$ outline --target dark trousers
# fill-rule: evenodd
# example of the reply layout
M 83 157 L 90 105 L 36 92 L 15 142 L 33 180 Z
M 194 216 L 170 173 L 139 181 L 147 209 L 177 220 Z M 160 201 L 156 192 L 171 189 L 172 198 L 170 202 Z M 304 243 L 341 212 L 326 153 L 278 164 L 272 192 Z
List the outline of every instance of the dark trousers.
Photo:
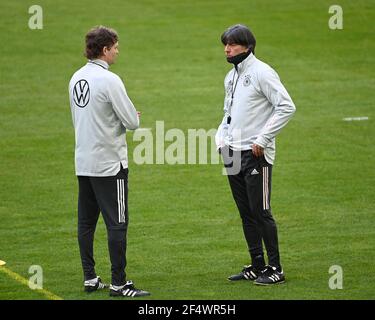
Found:
M 116 176 L 104 177 L 98 177 L 78 176 L 79 191 L 78 204 L 78 239 L 83 270 L 85 280 L 96 278 L 94 254 L 93 251 L 94 235 L 100 211 L 106 224 L 109 251 L 111 263 L 112 284 L 120 286 L 126 283 L 126 275 L 125 271 L 126 263 L 126 253 L 128 218 L 128 169 L 121 169 Z
M 238 208 L 242 221 L 243 230 L 247 243 L 253 266 L 260 269 L 265 265 L 262 241 L 264 243 L 268 258 L 268 264 L 276 267 L 280 267 L 280 262 L 277 229 L 275 221 L 271 213 L 270 201 L 271 195 L 271 188 L 272 166 L 265 160 L 264 156 L 260 157 L 255 157 L 251 150 L 243 151 L 235 151 L 229 150 L 229 156 L 241 161 L 240 170 L 237 174 L 228 174 L 228 178 L 232 193 L 234 199 Z M 225 159 L 225 153 L 223 153 L 224 163 L 228 164 L 228 159 Z M 237 152 L 237 157 L 232 155 Z

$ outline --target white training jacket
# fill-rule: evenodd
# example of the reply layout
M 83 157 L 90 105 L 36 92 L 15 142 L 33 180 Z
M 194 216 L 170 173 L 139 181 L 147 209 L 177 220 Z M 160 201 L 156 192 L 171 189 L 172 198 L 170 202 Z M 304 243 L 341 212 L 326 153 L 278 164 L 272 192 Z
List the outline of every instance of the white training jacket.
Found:
M 120 77 L 108 70 L 109 66 L 104 60 L 95 59 L 90 61 L 73 75 L 69 84 L 69 93 L 72 116 L 75 133 L 75 167 L 77 176 L 95 176 L 99 177 L 114 176 L 120 171 L 120 162 L 124 168 L 128 167 L 126 136 L 126 129 L 134 130 L 139 127 L 139 118 L 132 102 L 127 95 L 125 87 Z
M 224 117 L 222 122 L 219 126 L 215 139 L 217 147 L 229 146 L 234 150 L 249 150 L 254 143 L 264 148 L 265 159 L 268 163 L 273 164 L 275 157 L 275 137 L 279 132 L 288 122 L 296 110 L 294 103 L 280 80 L 276 72 L 268 65 L 258 59 L 251 53 L 248 57 L 237 66 L 238 73 L 234 67 L 226 76 L 224 82 L 225 89 L 224 110 Z M 226 123 L 229 116 L 231 119 L 230 124 Z M 232 103 L 232 95 L 234 89 L 233 99 Z

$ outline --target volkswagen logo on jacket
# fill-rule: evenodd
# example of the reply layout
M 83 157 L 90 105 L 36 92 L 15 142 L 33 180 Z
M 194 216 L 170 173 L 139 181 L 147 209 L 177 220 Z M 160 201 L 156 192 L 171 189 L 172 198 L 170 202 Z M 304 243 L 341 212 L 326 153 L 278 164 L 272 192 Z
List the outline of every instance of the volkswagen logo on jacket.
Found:
M 90 91 L 88 82 L 86 80 L 82 79 L 83 80 L 76 81 L 78 82 L 74 85 L 73 94 L 74 103 L 79 107 L 84 108 L 88 103 L 90 99 Z

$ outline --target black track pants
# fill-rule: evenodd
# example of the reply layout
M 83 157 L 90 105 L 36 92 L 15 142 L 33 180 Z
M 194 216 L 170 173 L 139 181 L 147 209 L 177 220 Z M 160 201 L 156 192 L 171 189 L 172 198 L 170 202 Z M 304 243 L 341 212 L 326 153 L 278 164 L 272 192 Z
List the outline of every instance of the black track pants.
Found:
M 262 239 L 267 252 L 269 265 L 280 267 L 280 262 L 277 229 L 275 221 L 271 213 L 270 201 L 271 195 L 271 187 L 272 165 L 267 162 L 264 157 L 255 157 L 251 150 L 243 151 L 235 151 L 229 150 L 229 156 L 233 157 L 233 152 L 238 154 L 237 159 L 241 159 L 241 165 L 239 173 L 232 175 L 228 175 L 228 178 L 232 193 L 240 214 L 244 233 L 252 261 L 253 266 L 260 268 L 265 265 L 263 250 Z M 225 158 L 225 153 L 223 153 L 224 163 L 228 163 Z
M 91 279 L 96 277 L 95 268 L 95 263 L 93 251 L 94 234 L 100 211 L 101 212 L 107 228 L 108 245 L 111 263 L 112 284 L 120 286 L 126 282 L 126 275 L 125 271 L 126 263 L 126 244 L 128 221 L 128 169 L 121 169 L 116 176 L 104 177 L 96 177 L 78 176 L 79 191 L 78 204 L 78 239 L 83 270 L 85 280 Z

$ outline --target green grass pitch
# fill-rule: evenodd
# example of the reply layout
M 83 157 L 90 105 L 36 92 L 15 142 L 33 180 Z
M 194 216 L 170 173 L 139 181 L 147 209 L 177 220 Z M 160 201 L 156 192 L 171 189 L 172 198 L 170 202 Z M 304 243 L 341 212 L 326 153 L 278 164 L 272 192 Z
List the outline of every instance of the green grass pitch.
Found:
M 155 120 L 164 120 L 166 129 L 216 128 L 222 117 L 223 79 L 230 66 L 225 60 L 219 35 L 230 25 L 241 22 L 251 27 L 257 39 L 256 55 L 277 70 L 297 106 L 295 117 L 278 137 L 273 180 L 272 207 L 279 231 L 281 257 L 287 280 L 286 284 L 271 288 L 258 287 L 248 282 L 230 283 L 225 278 L 249 262 L 239 217 L 225 176 L 221 175 L 221 165 L 135 165 L 131 156 L 136 145 L 130 132 L 127 137 L 130 157 L 130 221 L 128 237 L 128 276 L 140 287 L 151 291 L 153 299 L 375 299 L 375 233 L 374 98 L 375 76 L 375 6 L 372 0 L 308 1 L 210 0 L 64 1 L 39 0 L 38 4 L 43 8 L 43 30 L 30 30 L 28 26 L 30 1 L 1 1 L 0 20 L 1 38 L 0 71 L 0 259 L 8 262 L 5 266 L 28 280 L 30 265 L 39 265 L 43 268 L 44 288 L 65 299 L 109 299 L 107 293 L 84 294 L 76 231 L 77 182 L 74 173 L 74 138 L 68 99 L 67 86 L 72 73 L 86 62 L 83 56 L 84 35 L 92 26 L 100 24 L 114 27 L 120 34 L 120 56 L 111 70 L 123 77 L 129 95 L 142 114 L 142 127 L 155 128 Z M 43 299 L 47 297 L 0 272 L 0 299 Z M 95 240 L 97 272 L 105 281 L 111 280 L 104 222 L 100 217 Z M 332 4 L 342 5 L 343 13 L 343 30 L 331 30 L 327 24 L 331 15 L 328 10 Z M 343 289 L 329 289 L 329 267 L 339 264 L 343 271 Z M 368 117 L 367 121 L 342 121 L 347 117 Z

